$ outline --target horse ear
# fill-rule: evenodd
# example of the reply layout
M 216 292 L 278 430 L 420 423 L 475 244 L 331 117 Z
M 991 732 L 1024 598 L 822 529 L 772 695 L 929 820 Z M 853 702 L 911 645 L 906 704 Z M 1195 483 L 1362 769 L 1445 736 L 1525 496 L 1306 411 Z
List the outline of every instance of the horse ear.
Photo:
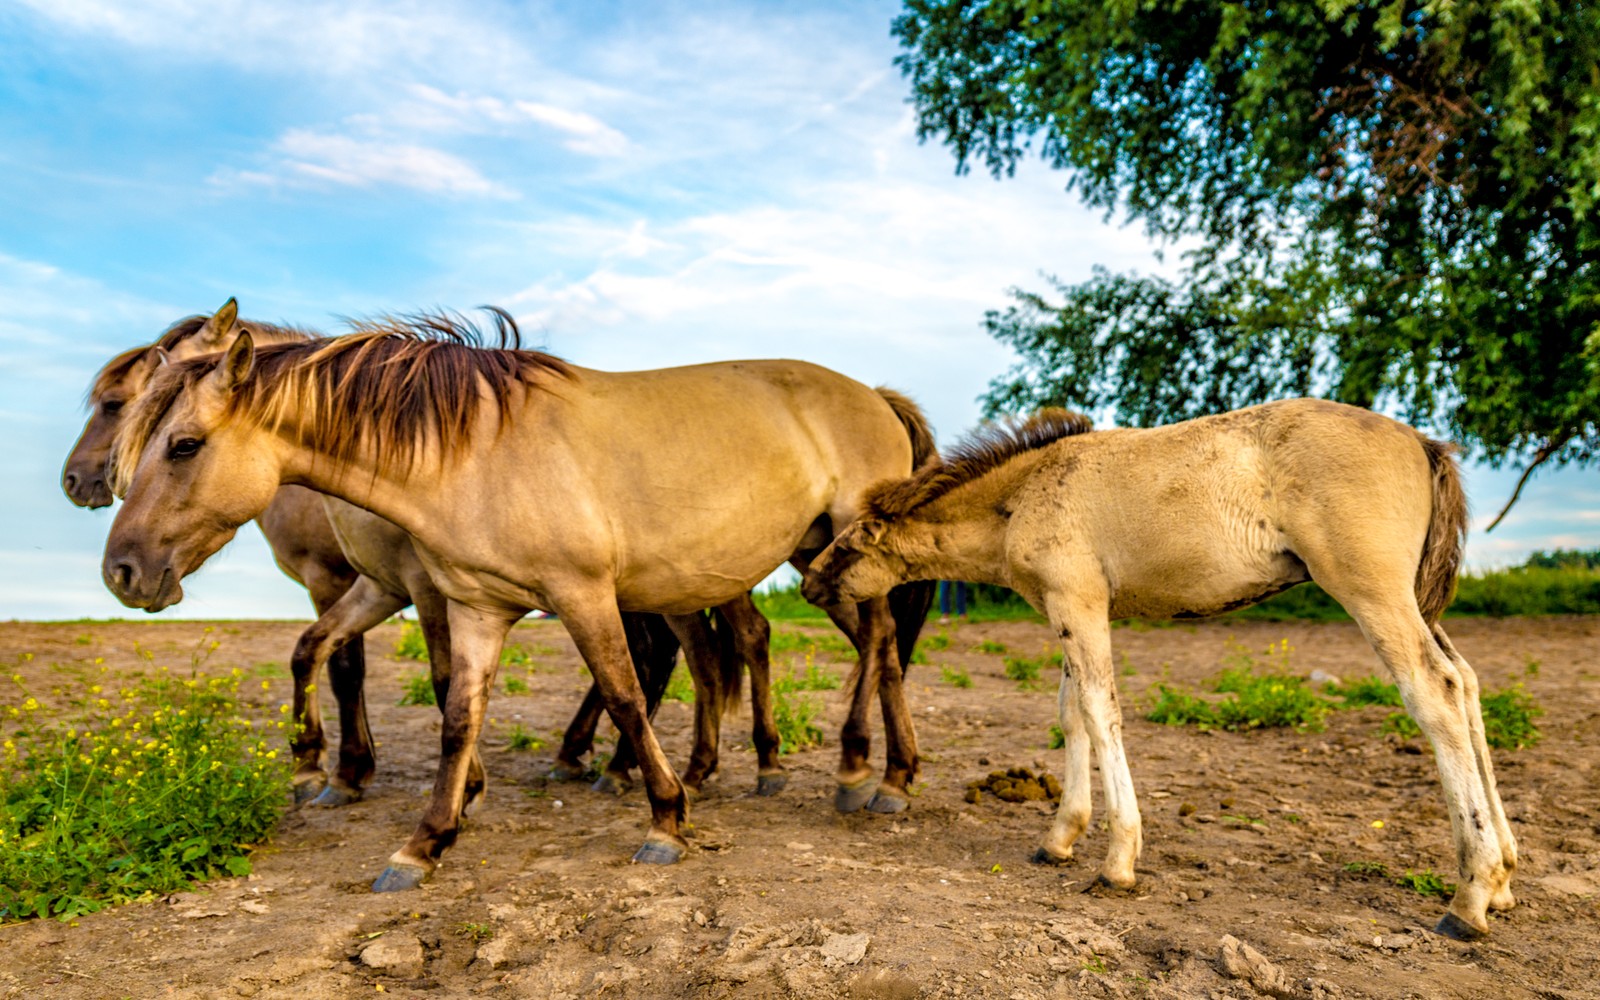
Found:
M 226 345 L 238 321 L 238 309 L 236 298 L 231 297 L 202 327 L 196 338 L 210 350 L 222 350 Z
M 222 361 L 215 371 L 220 387 L 225 391 L 233 391 L 251 371 L 254 361 L 253 336 L 247 331 L 241 331 L 238 336 L 228 348 Z
M 165 348 L 158 345 L 154 349 L 152 359 L 153 363 L 153 367 L 165 367 L 171 365 L 171 357 Z
M 862 527 L 863 533 L 870 544 L 875 545 L 879 544 L 886 533 L 888 526 L 886 522 L 877 518 L 871 518 L 863 521 Z

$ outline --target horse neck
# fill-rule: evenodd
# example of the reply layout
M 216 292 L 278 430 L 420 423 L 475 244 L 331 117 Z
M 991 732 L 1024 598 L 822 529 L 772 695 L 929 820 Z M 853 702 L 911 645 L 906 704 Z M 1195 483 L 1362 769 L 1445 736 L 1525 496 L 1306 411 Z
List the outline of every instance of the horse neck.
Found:
M 973 481 L 960 485 L 901 519 L 896 530 L 898 554 L 919 579 L 955 579 L 1007 586 L 1010 579 L 1004 538 L 1009 524 L 1006 504 L 1023 470 L 1011 468 L 1015 461 Z

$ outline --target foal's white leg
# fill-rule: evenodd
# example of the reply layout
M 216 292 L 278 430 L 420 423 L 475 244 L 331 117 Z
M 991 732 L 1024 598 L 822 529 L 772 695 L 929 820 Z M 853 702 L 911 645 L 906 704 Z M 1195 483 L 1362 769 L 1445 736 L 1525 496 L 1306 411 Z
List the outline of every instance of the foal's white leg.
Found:
M 1442 933 L 1467 940 L 1488 933 L 1487 909 L 1491 900 L 1505 896 L 1515 858 L 1505 856 L 1494 820 L 1499 800 L 1483 779 L 1465 698 L 1466 678 L 1438 643 L 1421 617 L 1409 592 L 1404 599 L 1382 604 L 1375 594 L 1346 604 L 1396 680 L 1407 710 L 1433 745 L 1456 844 L 1461 882 L 1438 929 Z M 1482 759 L 1487 762 L 1487 745 Z
M 1498 792 L 1482 717 L 1479 682 L 1473 669 L 1455 648 L 1440 625 L 1435 624 L 1432 629 L 1435 641 L 1460 674 L 1466 718 L 1480 777 L 1487 795 L 1491 817 L 1501 850 L 1501 858 L 1506 870 L 1505 880 L 1495 891 L 1488 906 L 1495 910 L 1510 910 L 1517 903 L 1509 885 L 1517 863 L 1517 846 Z
M 1134 864 L 1142 849 L 1141 818 L 1122 740 L 1122 717 L 1115 687 L 1110 644 L 1110 629 L 1104 604 L 1088 611 L 1080 607 L 1056 624 L 1065 652 L 1064 669 L 1072 673 L 1079 711 L 1101 768 L 1110 840 L 1100 879 L 1120 889 L 1132 888 L 1135 883 Z M 1087 780 L 1078 783 L 1087 799 Z M 1087 763 L 1080 764 L 1083 778 L 1087 779 Z M 1087 822 L 1088 809 L 1086 805 L 1081 808 Z M 1063 808 L 1068 808 L 1065 785 Z
M 1075 681 L 1071 670 L 1064 664 L 1058 692 L 1058 717 L 1064 740 L 1064 766 L 1061 803 L 1049 833 L 1033 857 L 1034 863 L 1059 864 L 1071 859 L 1075 842 L 1087 830 L 1091 815 L 1090 739 L 1079 704 Z

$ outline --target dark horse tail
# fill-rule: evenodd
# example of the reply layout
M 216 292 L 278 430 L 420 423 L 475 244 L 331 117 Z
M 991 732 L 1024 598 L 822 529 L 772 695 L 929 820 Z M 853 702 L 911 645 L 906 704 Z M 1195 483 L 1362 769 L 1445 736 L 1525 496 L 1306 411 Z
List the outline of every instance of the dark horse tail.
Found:
M 712 639 L 718 657 L 721 706 L 721 714 L 727 715 L 736 714 L 742 704 L 742 688 L 745 669 L 745 662 L 738 648 L 734 627 L 718 609 L 710 609 L 706 612 L 711 627 Z
M 1435 624 L 1454 597 L 1461 563 L 1468 517 L 1467 504 L 1454 455 L 1456 448 L 1451 444 L 1421 437 L 1420 441 L 1427 455 L 1430 467 L 1432 511 L 1416 576 L 1415 589 L 1419 609 L 1425 621 L 1431 626 Z
M 889 594 L 890 607 L 896 624 L 896 641 L 899 660 L 903 669 L 909 665 L 918 638 L 932 605 L 937 584 L 932 581 L 918 581 L 897 586 Z M 913 472 L 940 461 L 935 441 L 926 418 L 916 403 L 899 392 L 879 386 L 876 391 L 889 405 L 905 429 L 913 451 Z

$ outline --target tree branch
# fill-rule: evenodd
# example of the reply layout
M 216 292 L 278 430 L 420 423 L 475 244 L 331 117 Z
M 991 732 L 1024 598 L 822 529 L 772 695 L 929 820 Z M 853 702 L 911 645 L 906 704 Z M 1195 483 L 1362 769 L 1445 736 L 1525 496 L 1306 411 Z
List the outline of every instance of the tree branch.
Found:
M 1534 471 L 1564 446 L 1572 438 L 1570 433 L 1548 441 L 1539 449 L 1531 463 L 1526 467 L 1519 479 L 1510 498 L 1494 520 L 1484 529 L 1486 533 L 1492 531 L 1507 515 L 1517 501 L 1524 486 Z

